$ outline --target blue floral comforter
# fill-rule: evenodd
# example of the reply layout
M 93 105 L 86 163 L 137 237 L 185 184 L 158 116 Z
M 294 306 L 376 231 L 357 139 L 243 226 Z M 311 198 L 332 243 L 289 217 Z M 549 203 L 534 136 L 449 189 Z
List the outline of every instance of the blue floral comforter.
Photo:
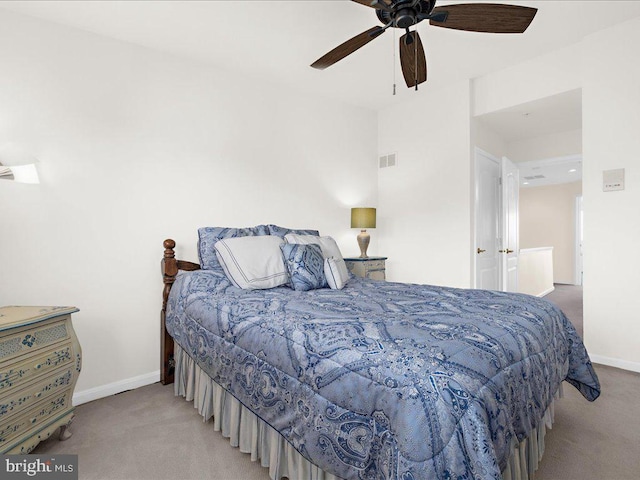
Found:
M 221 272 L 198 271 L 180 274 L 171 291 L 166 322 L 170 334 L 214 380 L 284 436 L 307 460 L 344 479 L 498 479 L 507 462 L 513 438 L 522 440 L 537 426 L 563 379 L 573 384 L 590 402 L 597 398 L 601 388 L 581 340 L 561 310 L 544 300 L 526 295 L 352 279 L 343 290 L 323 289 L 300 293 L 285 287 L 259 291 L 240 290 L 232 286 Z

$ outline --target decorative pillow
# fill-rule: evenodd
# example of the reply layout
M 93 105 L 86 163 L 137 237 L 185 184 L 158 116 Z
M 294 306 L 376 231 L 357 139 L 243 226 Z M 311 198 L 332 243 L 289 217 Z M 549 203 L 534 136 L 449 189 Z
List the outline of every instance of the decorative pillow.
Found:
M 316 236 L 292 234 L 288 234 L 284 236 L 287 243 L 296 244 L 316 244 L 320 245 L 324 258 L 334 258 L 335 261 L 340 271 L 341 278 L 349 279 L 349 274 L 345 262 L 337 244 L 333 238 L 329 236 Z
M 285 235 L 289 234 L 310 235 L 319 236 L 319 232 L 316 230 L 305 230 L 291 229 L 271 224 L 267 225 L 270 235 L 275 235 L 281 237 L 285 237 Z
M 269 230 L 267 225 L 259 225 L 255 227 L 241 228 L 215 227 L 205 227 L 198 229 L 199 240 L 198 245 L 198 253 L 201 268 L 205 270 L 216 270 L 223 271 L 217 259 L 216 252 L 214 248 L 215 243 L 222 239 L 249 236 L 258 236 L 269 235 Z
M 348 274 L 345 276 L 343 276 L 343 271 L 340 267 L 340 263 L 333 257 L 324 259 L 324 271 L 326 279 L 328 284 L 331 289 L 342 289 L 346 284 L 349 278 Z M 341 260 L 341 263 L 344 264 L 344 260 Z
M 324 259 L 320 246 L 315 244 L 306 245 L 296 244 L 283 244 L 280 246 L 291 280 L 291 284 L 294 290 L 303 291 L 327 287 L 327 283 L 324 272 Z
M 267 289 L 276 287 L 287 283 L 289 278 L 288 272 L 283 260 L 280 245 L 284 244 L 283 240 L 276 236 L 265 235 L 263 236 L 248 236 L 222 239 L 215 243 L 214 247 L 218 260 L 229 280 L 236 286 L 243 289 Z

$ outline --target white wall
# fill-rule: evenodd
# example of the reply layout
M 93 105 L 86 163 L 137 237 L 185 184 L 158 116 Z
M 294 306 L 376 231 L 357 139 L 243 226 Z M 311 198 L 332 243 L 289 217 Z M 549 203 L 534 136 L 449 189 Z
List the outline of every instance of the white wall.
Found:
M 520 224 L 520 249 L 526 249 L 544 247 L 553 247 L 553 272 L 552 279 L 553 283 L 575 284 L 575 213 L 576 197 L 582 194 L 582 182 L 569 183 L 545 186 L 521 188 L 519 202 Z
M 518 281 L 517 292 L 541 297 L 550 293 L 554 290 L 553 271 L 553 247 L 540 247 L 542 248 L 524 249 L 520 249 L 518 260 Z
M 472 117 L 472 144 L 484 151 L 491 154 L 495 157 L 499 159 L 507 155 L 507 150 L 508 144 L 501 135 L 497 133 L 476 117 Z
M 356 232 L 349 229 L 349 206 L 377 206 L 377 116 L 373 112 L 306 96 L 212 68 L 62 26 L 0 11 L 0 146 L 8 141 L 21 146 L 40 159 L 41 185 L 33 186 L 4 181 L 0 185 L 0 304 L 77 305 L 81 311 L 73 318 L 84 352 L 84 366 L 76 391 L 85 391 L 140 376 L 148 380 L 158 377 L 159 359 L 160 262 L 164 238 L 176 238 L 179 258 L 196 260 L 197 227 L 214 225 L 241 226 L 269 223 L 295 227 L 315 227 L 337 239 L 345 254 L 357 254 Z
M 541 160 L 563 157 L 582 153 L 582 129 L 560 132 L 518 140 L 508 142 L 506 149 L 506 156 L 511 160 L 515 162 L 523 162 Z
M 470 221 L 470 184 L 471 180 L 470 153 L 470 91 L 468 82 L 461 82 L 449 87 L 436 90 L 423 89 L 413 101 L 382 110 L 379 114 L 379 154 L 397 152 L 397 167 L 380 169 L 378 183 L 379 206 L 378 215 L 380 229 L 378 254 L 387 256 L 387 278 L 394 281 L 425 283 L 464 287 L 471 286 L 470 255 L 471 250 Z
M 638 292 L 640 281 L 640 251 L 637 246 L 640 235 L 640 61 L 640 19 L 636 19 L 590 36 L 583 43 L 583 123 L 584 141 L 583 148 L 584 234 L 584 332 L 588 347 L 597 361 L 640 371 L 640 296 Z M 625 168 L 625 191 L 602 192 L 602 171 L 619 168 Z
M 581 47 L 579 43 L 524 62 L 509 68 L 482 76 L 473 80 L 473 115 L 477 116 L 576 89 L 581 87 Z

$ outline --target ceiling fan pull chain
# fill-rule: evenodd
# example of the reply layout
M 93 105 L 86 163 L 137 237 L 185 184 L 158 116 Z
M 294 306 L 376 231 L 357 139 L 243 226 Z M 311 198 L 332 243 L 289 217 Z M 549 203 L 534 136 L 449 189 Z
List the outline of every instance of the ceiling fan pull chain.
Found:
M 395 97 L 396 93 L 396 32 L 394 28 L 393 33 L 393 42 L 392 46 L 393 52 L 393 94 Z

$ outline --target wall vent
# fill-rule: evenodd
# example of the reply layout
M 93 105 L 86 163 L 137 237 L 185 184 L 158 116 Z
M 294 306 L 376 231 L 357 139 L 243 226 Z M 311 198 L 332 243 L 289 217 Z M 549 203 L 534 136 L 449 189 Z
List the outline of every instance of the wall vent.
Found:
M 397 164 L 397 160 L 396 155 L 397 154 L 394 153 L 390 154 L 379 157 L 379 168 L 395 167 Z

